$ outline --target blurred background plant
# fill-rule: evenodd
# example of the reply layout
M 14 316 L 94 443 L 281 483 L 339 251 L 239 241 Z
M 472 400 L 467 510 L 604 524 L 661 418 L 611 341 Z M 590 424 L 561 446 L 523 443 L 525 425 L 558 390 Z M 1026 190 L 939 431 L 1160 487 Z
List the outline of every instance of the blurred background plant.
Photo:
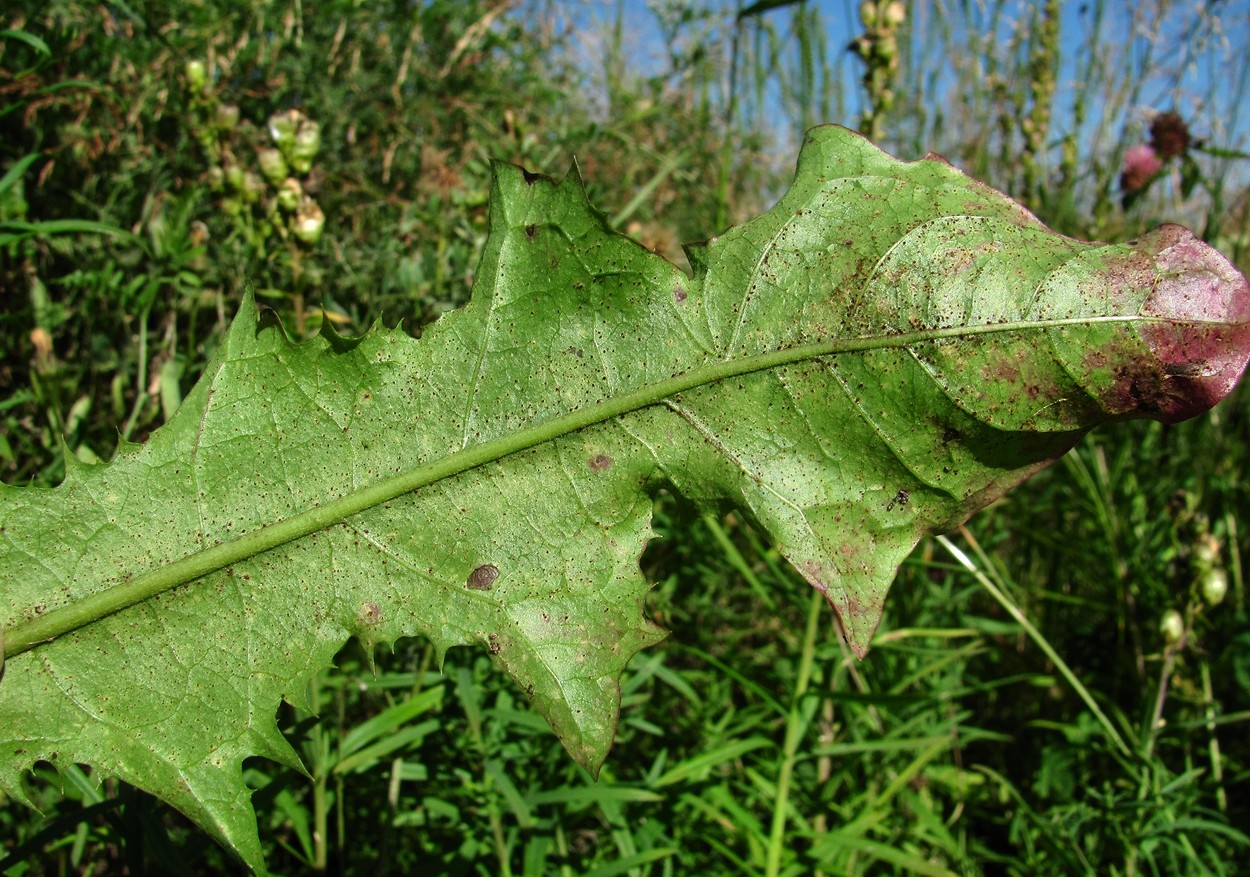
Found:
M 112 456 L 118 439 L 140 441 L 175 411 L 249 285 L 299 339 L 330 323 L 346 334 L 402 320 L 411 333 L 466 300 L 484 236 L 491 161 L 502 160 L 561 176 L 576 155 L 592 198 L 614 225 L 680 263 L 680 242 L 704 239 L 760 212 L 785 188 L 804 128 L 823 121 L 854 125 L 905 158 L 932 150 L 1025 203 L 1059 231 L 1083 238 L 1126 239 L 1163 220 L 1182 221 L 1250 269 L 1246 99 L 1248 11 L 1234 3 L 975 3 L 617 0 L 419 0 L 412 2 L 99 3 L 10 0 L 0 25 L 0 472 L 7 483 L 56 484 L 66 450 L 88 461 Z M 1243 572 L 1250 430 L 1242 391 L 1209 416 L 1173 428 L 1143 423 L 1097 435 L 945 543 L 925 544 L 902 571 L 874 650 L 863 664 L 849 658 L 811 590 L 736 516 L 690 520 L 678 497 L 662 499 L 644 568 L 656 584 L 650 610 L 674 635 L 631 665 L 619 740 L 598 785 L 572 766 L 547 729 L 482 655 L 453 652 L 441 674 L 421 641 L 378 656 L 376 676 L 354 645 L 311 688 L 307 709 L 285 708 L 280 721 L 307 760 L 309 777 L 257 760 L 246 765 L 273 870 L 284 873 L 683 874 L 687 873 L 1234 874 L 1246 856 L 1250 639 Z M 234 866 L 174 812 L 85 767 L 60 778 L 37 772 L 30 785 L 43 816 L 6 801 L 0 809 L 0 870 L 6 873 L 220 873 Z

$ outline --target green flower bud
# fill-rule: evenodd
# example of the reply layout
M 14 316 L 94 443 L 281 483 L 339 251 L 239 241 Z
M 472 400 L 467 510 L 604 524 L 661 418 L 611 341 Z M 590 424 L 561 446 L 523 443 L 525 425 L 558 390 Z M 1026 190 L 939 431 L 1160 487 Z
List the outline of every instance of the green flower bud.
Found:
M 268 121 L 268 127 L 271 138 L 277 147 L 286 153 L 294 143 L 297 131 L 304 120 L 304 115 L 297 110 L 293 109 L 285 112 L 273 114 Z
M 863 0 L 859 7 L 859 13 L 860 19 L 864 27 L 868 29 L 872 28 L 877 24 L 878 16 L 877 6 L 875 0 Z
M 1160 632 L 1167 643 L 1172 644 L 1178 643 L 1184 635 L 1185 627 L 1183 618 L 1178 610 L 1172 609 L 1163 614 L 1160 624 Z
M 242 215 L 243 207 L 242 203 L 237 197 L 229 196 L 220 200 L 220 205 L 223 211 L 229 216 L 233 218 L 237 218 Z
M 898 46 L 896 37 L 892 34 L 887 34 L 878 39 L 875 45 L 876 54 L 879 59 L 888 62 L 893 61 L 897 56 L 897 52 Z
M 231 164 L 224 168 L 224 178 L 228 186 L 236 192 L 242 192 L 246 185 L 246 175 L 243 168 L 235 164 Z
M 289 169 L 287 163 L 280 150 L 273 148 L 260 149 L 257 156 L 259 167 L 264 178 L 272 185 L 276 187 L 281 185 L 284 180 L 289 176 Z
M 905 21 L 906 15 L 906 5 L 900 0 L 895 0 L 887 4 L 884 11 L 884 20 L 887 25 L 891 27 L 898 27 Z
M 1208 534 L 1200 539 L 1193 545 L 1191 560 L 1192 567 L 1197 571 L 1201 572 L 1212 569 L 1218 564 L 1220 555 L 1220 547 L 1218 539 Z
M 321 145 L 320 125 L 314 121 L 309 120 L 300 126 L 296 134 L 294 143 L 287 153 L 292 169 L 301 174 L 307 174 L 311 169 L 312 163 Z
M 306 245 L 312 246 L 320 239 L 325 223 L 325 217 L 320 207 L 310 198 L 306 198 L 295 218 L 292 230 L 296 238 Z
M 214 125 L 219 131 L 233 131 L 238 125 L 240 117 L 240 111 L 238 105 L 228 104 L 219 104 L 216 110 Z
M 278 187 L 276 200 L 280 209 L 287 213 L 293 213 L 298 209 L 304 196 L 303 190 L 299 181 L 292 177 L 287 177 Z
M 255 244 L 263 243 L 276 234 L 285 240 L 285 230 L 283 226 L 277 225 L 267 217 L 262 217 L 255 222 L 253 227 L 254 233 L 251 239 Z
M 193 92 L 199 92 L 203 90 L 207 83 L 207 70 L 205 64 L 199 60 L 191 60 L 185 63 L 184 71 L 184 75 L 188 89 Z
M 256 203 L 264 194 L 266 190 L 266 185 L 259 175 L 251 171 L 244 173 L 244 182 L 241 192 L 244 202 L 249 204 Z
M 1200 578 L 1200 585 L 1203 598 L 1207 605 L 1213 607 L 1219 605 L 1224 599 L 1227 593 L 1229 585 L 1227 572 L 1222 568 L 1211 568 Z
M 187 265 L 193 272 L 200 273 L 206 271 L 208 266 L 205 244 L 211 239 L 211 234 L 207 224 L 200 220 L 195 220 L 190 223 L 188 230 L 188 239 L 192 246 Z
M 207 183 L 211 191 L 221 191 L 225 183 L 225 173 L 221 167 L 215 165 L 206 172 Z

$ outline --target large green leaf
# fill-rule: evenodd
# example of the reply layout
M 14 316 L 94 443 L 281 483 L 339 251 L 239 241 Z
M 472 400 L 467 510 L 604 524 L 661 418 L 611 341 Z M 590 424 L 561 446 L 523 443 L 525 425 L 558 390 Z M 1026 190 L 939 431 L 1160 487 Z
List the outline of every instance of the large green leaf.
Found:
M 650 535 L 651 493 L 667 484 L 702 506 L 734 506 L 748 513 L 838 612 L 855 652 L 867 650 L 895 569 L 922 535 L 950 528 L 1059 455 L 1096 423 L 1140 415 L 1173 421 L 1207 409 L 1230 390 L 1246 364 L 1250 290 L 1223 258 L 1174 225 L 1119 246 L 1085 244 L 1050 233 L 1025 210 L 935 158 L 902 164 L 840 127 L 810 133 L 792 189 L 771 212 L 691 252 L 695 278 L 608 229 L 573 177 L 558 183 L 500 165 L 493 194 L 490 237 L 471 304 L 433 325 L 419 341 L 380 327 L 352 341 L 328 334 L 298 346 L 247 300 L 203 378 L 168 425 L 106 466 L 73 466 L 59 488 L 0 491 L 0 616 L 10 652 L 0 689 L 0 788 L 20 798 L 23 773 L 37 760 L 91 763 L 173 803 L 258 869 L 264 868 L 240 763 L 255 753 L 296 767 L 299 760 L 275 727 L 275 712 L 354 635 L 370 646 L 417 634 L 446 649 L 479 644 L 517 681 L 579 762 L 596 771 L 606 756 L 617 720 L 620 671 L 633 654 L 662 635 L 642 614 L 647 588 L 636 563 Z

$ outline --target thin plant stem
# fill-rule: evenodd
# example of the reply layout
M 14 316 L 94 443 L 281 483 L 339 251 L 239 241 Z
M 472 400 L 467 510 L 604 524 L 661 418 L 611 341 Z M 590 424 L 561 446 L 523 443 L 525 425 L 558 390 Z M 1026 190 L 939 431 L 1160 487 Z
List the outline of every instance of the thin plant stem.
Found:
M 1153 706 L 1144 738 L 1143 757 L 1148 761 L 1153 756 L 1158 730 L 1163 726 L 1163 715 L 1170 683 L 1177 656 L 1184 646 L 1188 637 L 1189 627 L 1187 622 L 1182 638 L 1175 643 L 1169 643 L 1164 650 L 1163 661 L 1159 674 Z M 1142 796 L 1144 799 L 1145 785 L 1143 781 Z
M 315 856 L 312 866 L 314 871 L 323 872 L 327 869 L 328 861 L 328 812 L 327 777 L 324 772 L 319 772 L 313 783 L 314 801 L 314 828 L 313 837 Z
M 807 694 L 814 662 L 815 645 L 821 619 L 829 609 L 822 593 L 813 589 L 811 593 L 798 676 L 790 709 L 787 717 L 786 732 L 773 809 L 765 875 L 775 877 L 780 873 L 782 852 L 785 845 L 786 812 L 789 805 L 789 792 L 799 745 L 809 723 L 804 714 L 804 701 Z
M 1133 758 L 1132 752 L 1114 726 L 1098 705 L 1088 690 L 1035 626 L 1028 619 L 1016 603 L 1002 590 L 995 585 L 968 556 L 945 536 L 941 535 L 936 539 L 1014 619 L 1052 663 L 1094 715 L 1115 747 L 1127 758 Z M 962 526 L 959 533 L 980 553 L 975 540 Z
M 735 24 L 732 38 L 727 93 L 723 120 L 725 136 L 719 158 L 715 224 L 717 228 L 727 227 L 729 220 L 729 197 L 734 157 L 735 138 L 733 133 L 736 129 L 738 98 L 737 83 L 743 24 L 739 19 Z
M 1230 512 L 1225 515 L 1225 521 L 1230 562 L 1229 567 L 1233 589 L 1233 604 L 1238 615 L 1243 614 L 1246 608 L 1245 594 L 1246 590 L 1239 546 L 1240 544 L 1235 514 Z
M 313 871 L 324 873 L 327 869 L 329 860 L 328 819 L 329 799 L 327 793 L 327 782 L 330 774 L 328 738 L 324 723 L 319 722 L 312 729 L 307 746 L 312 769 L 313 860 L 310 864 Z M 308 706 L 311 715 L 316 715 L 322 707 L 322 688 L 323 674 L 318 672 L 308 684 L 307 691 Z
M 131 411 L 121 432 L 122 440 L 128 440 L 133 433 L 143 407 L 147 404 L 149 397 L 147 390 L 148 382 L 147 374 L 148 356 L 147 352 L 148 338 L 148 326 L 149 310 L 145 308 L 140 314 L 139 325 L 139 339 L 137 387 L 135 399 Z
M 1227 792 L 1225 788 L 1221 752 L 1215 724 L 1216 713 L 1209 663 L 1205 658 L 1200 661 L 1200 672 L 1202 687 L 1204 710 L 1204 716 L 1207 721 L 1206 727 L 1209 735 L 1208 749 L 1211 762 L 1212 778 L 1216 787 L 1216 798 L 1218 809 L 1225 814 L 1228 808 Z

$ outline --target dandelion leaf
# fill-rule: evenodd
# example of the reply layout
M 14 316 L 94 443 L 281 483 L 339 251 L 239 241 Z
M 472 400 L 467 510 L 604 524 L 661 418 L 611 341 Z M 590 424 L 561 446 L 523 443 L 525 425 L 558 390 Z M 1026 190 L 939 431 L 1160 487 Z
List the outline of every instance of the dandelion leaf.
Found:
M 172 568 L 179 583 L 96 620 L 89 611 L 64 635 L 10 652 L 0 686 L 0 789 L 19 798 L 32 763 L 86 763 L 160 796 L 195 820 L 258 872 L 265 868 L 241 763 L 255 754 L 298 768 L 299 760 L 274 723 L 280 700 L 294 700 L 351 636 L 370 648 L 419 634 L 444 652 L 465 644 L 485 648 L 546 717 L 573 757 L 594 772 L 605 759 L 617 724 L 620 674 L 629 658 L 663 634 L 644 617 L 639 557 L 651 535 L 652 495 L 666 485 L 703 508 L 735 507 L 748 514 L 837 612 L 853 650 L 867 651 L 895 568 L 924 535 L 949 529 L 1061 454 L 1098 423 L 1142 416 L 1174 422 L 1207 409 L 1231 390 L 1247 361 L 1250 290 L 1227 261 L 1183 229 L 1168 225 L 1123 245 L 1088 244 L 1051 233 L 1023 208 L 934 157 L 900 163 L 848 130 L 825 126 L 808 134 L 792 189 L 766 214 L 690 251 L 694 277 L 607 228 L 574 175 L 558 182 L 499 165 L 492 195 L 490 234 L 469 306 L 434 323 L 419 341 L 381 326 L 354 340 L 327 334 L 296 345 L 247 299 L 200 381 L 168 425 L 106 465 L 73 465 L 55 489 L 0 487 L 0 622 L 11 645 L 46 617 Z

